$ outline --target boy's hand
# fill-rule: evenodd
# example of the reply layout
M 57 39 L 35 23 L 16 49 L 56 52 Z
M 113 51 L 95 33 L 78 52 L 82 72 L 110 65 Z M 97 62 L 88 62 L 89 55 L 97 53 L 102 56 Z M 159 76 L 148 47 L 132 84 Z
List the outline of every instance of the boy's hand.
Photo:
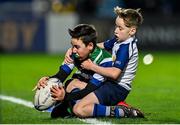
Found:
M 43 77 L 38 81 L 37 85 L 37 89 L 40 89 L 41 87 L 45 88 L 43 87 L 47 86 L 47 82 L 49 78 L 50 77 Z
M 63 87 L 61 86 L 52 86 L 51 90 L 50 88 L 51 92 L 51 96 L 52 96 L 54 100 L 58 101 L 62 101 L 64 99 L 65 95 L 65 91 Z
M 32 90 L 33 91 L 34 91 L 41 88 L 42 86 L 44 88 L 47 84 L 47 82 L 49 78 L 50 77 L 44 76 L 46 77 L 43 77 L 39 80 L 37 84 Z
M 83 69 L 92 70 L 94 66 L 94 63 L 89 59 L 86 60 L 81 63 L 81 66 Z
M 73 63 L 73 59 L 71 58 L 72 52 L 72 48 L 69 48 L 66 53 L 65 56 L 64 63 L 68 64 Z

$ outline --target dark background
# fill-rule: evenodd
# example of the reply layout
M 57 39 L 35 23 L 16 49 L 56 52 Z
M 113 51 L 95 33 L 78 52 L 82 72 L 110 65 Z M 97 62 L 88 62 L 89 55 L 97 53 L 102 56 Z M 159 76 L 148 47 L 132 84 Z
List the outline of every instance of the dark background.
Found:
M 86 23 L 95 25 L 98 31 L 98 41 L 103 41 L 112 37 L 113 35 L 115 16 L 113 9 L 116 6 L 127 8 L 135 8 L 133 9 L 141 8 L 141 11 L 144 17 L 144 23 L 139 29 L 137 36 L 139 38 L 139 42 L 138 42 L 140 50 L 162 50 L 175 51 L 180 50 L 180 6 L 179 8 L 180 2 L 177 0 L 0 0 L 0 52 L 47 52 L 47 47 L 46 31 L 48 30 L 46 26 L 46 18 L 49 13 L 54 13 L 60 16 L 63 13 L 76 13 L 79 17 L 78 23 Z M 13 29 L 16 29 L 16 32 L 14 33 Z M 31 27 L 31 31 L 27 29 Z M 36 31 L 35 33 L 32 31 Z

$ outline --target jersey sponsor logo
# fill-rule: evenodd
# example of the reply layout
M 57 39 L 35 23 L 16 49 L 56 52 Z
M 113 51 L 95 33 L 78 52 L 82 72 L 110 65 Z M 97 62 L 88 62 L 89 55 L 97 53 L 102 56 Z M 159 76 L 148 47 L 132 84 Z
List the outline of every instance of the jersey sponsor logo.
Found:
M 115 64 L 120 65 L 121 65 L 121 61 L 116 61 Z

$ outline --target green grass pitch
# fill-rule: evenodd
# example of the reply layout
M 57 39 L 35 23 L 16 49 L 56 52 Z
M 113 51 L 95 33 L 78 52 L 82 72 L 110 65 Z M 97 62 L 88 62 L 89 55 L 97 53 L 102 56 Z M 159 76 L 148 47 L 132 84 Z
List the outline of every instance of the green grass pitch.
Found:
M 133 88 L 126 101 L 130 104 L 141 109 L 145 113 L 146 119 L 132 119 L 126 118 L 122 119 L 114 118 L 98 118 L 98 120 L 110 122 L 114 124 L 128 123 L 129 124 L 139 124 L 146 123 L 144 124 L 158 123 L 180 123 L 180 58 L 180 53 L 158 52 L 150 52 L 154 57 L 154 62 L 150 65 L 143 65 L 142 59 L 145 54 L 140 52 L 139 64 L 137 74 L 135 79 L 133 83 Z M 52 75 L 57 72 L 58 68 L 61 63 L 63 59 L 63 55 L 32 54 L 0 54 L 0 94 L 3 95 L 12 96 L 26 100 L 31 101 L 33 100 L 34 92 L 31 91 L 40 77 L 47 75 Z M 31 124 L 35 123 L 52 124 L 72 124 L 85 123 L 75 118 L 63 119 L 59 118 L 54 120 L 50 119 L 50 114 L 46 112 L 40 112 L 36 110 L 17 104 L 6 101 L 0 100 L 0 123 L 18 123 L 18 124 L 22 123 Z

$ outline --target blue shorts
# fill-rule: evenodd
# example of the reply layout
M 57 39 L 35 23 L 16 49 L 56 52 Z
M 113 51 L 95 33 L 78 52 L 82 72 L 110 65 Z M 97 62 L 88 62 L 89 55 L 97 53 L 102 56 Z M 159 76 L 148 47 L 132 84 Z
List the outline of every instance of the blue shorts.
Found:
M 98 99 L 100 104 L 108 106 L 117 105 L 118 102 L 123 101 L 124 101 L 129 93 L 129 91 L 124 88 L 123 87 L 116 83 L 114 83 L 110 81 L 105 81 L 103 85 L 101 87 L 94 91 L 95 94 Z

